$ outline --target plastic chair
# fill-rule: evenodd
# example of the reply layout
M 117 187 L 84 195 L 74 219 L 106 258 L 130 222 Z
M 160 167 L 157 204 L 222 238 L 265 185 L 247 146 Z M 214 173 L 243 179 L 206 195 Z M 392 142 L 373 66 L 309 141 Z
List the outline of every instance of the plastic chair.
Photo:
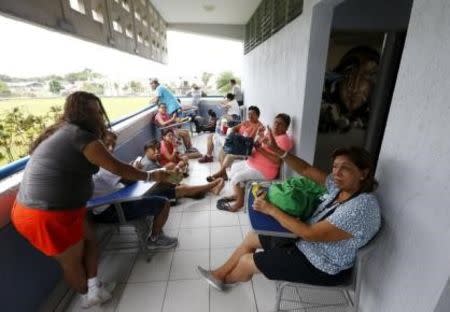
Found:
M 142 182 L 138 182 L 131 185 L 129 185 L 113 193 L 95 198 L 90 200 L 87 205 L 89 209 L 105 205 L 113 205 L 118 217 L 118 223 L 114 224 L 120 230 L 120 226 L 132 226 L 134 229 L 138 239 L 138 246 L 140 250 L 146 257 L 147 263 L 151 260 L 153 253 L 147 246 L 147 237 L 151 234 L 153 222 L 153 216 L 131 220 L 126 220 L 122 205 L 123 203 L 133 201 L 140 200 L 143 196 L 150 188 L 149 183 Z M 116 249 L 126 249 L 135 248 L 135 245 L 121 248 Z
M 299 283 L 295 283 L 283 281 L 276 281 L 276 300 L 275 311 L 297 311 L 306 310 L 310 308 L 321 308 L 340 307 L 347 306 L 351 307 L 353 311 L 357 312 L 359 308 L 359 300 L 361 288 L 361 281 L 363 269 L 366 262 L 372 251 L 373 251 L 380 236 L 379 232 L 367 244 L 358 250 L 351 277 L 348 282 L 342 285 L 334 286 L 322 286 Z M 343 293 L 345 298 L 346 303 L 326 303 L 306 301 L 301 299 L 301 290 L 303 289 L 330 291 L 338 291 Z M 290 290 L 290 298 L 286 298 L 282 297 Z M 285 304 L 291 306 L 287 309 L 283 308 Z M 353 298 L 350 294 L 350 291 L 354 293 Z

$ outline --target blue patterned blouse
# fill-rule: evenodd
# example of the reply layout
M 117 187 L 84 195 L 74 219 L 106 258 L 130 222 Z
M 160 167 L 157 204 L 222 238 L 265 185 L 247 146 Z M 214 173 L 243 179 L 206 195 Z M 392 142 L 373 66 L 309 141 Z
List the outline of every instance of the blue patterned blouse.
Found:
M 343 270 L 350 268 L 354 265 L 357 250 L 363 246 L 376 234 L 380 227 L 381 219 L 380 211 L 378 201 L 373 193 L 362 193 L 357 196 L 339 205 L 335 211 L 324 220 L 326 220 L 340 229 L 351 234 L 353 237 L 349 239 L 332 242 L 313 242 L 301 240 L 297 240 L 297 247 L 317 269 L 332 275 L 336 274 Z M 334 200 L 340 191 L 335 183 L 331 174 L 326 178 L 326 186 L 328 193 L 313 215 L 306 222 L 310 224 L 317 222 L 330 211 L 334 206 L 329 204 Z

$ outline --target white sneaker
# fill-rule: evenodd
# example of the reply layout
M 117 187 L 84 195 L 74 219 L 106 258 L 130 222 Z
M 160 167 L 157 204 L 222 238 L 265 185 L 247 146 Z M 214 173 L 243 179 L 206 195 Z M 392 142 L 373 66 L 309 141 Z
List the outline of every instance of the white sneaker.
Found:
M 82 304 L 82 308 L 86 309 L 92 307 L 92 306 L 101 304 L 111 299 L 112 297 L 111 293 L 112 293 L 116 285 L 114 281 L 110 283 L 104 283 L 94 288 L 89 290 L 87 294 L 83 295 Z

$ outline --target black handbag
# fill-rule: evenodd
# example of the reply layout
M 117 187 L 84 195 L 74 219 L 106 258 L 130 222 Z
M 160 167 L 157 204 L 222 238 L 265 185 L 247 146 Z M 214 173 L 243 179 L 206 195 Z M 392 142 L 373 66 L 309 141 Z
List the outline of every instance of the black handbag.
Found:
M 252 152 L 254 144 L 254 139 L 250 137 L 245 137 L 239 134 L 233 133 L 231 133 L 226 137 L 223 149 L 223 151 L 227 154 L 246 156 L 250 156 Z

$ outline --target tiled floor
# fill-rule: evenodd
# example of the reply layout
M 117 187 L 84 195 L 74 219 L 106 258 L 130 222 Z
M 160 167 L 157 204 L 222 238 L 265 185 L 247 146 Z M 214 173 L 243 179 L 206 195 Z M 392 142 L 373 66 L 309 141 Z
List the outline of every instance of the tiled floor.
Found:
M 65 311 L 108 311 L 131 312 L 135 311 L 158 312 L 189 312 L 254 311 L 265 312 L 274 311 L 275 295 L 275 284 L 261 275 L 255 276 L 252 281 L 238 285 L 225 293 L 221 293 L 210 287 L 197 275 L 195 268 L 198 265 L 208 268 L 216 267 L 225 261 L 249 230 L 248 216 L 244 213 L 230 213 L 219 211 L 215 208 L 217 196 L 208 195 L 202 200 L 182 199 L 172 209 L 164 232 L 179 238 L 179 246 L 174 250 L 156 253 L 149 264 L 135 249 L 125 251 L 105 252 L 101 260 L 99 276 L 106 281 L 116 281 L 118 285 L 115 290 L 113 300 L 104 305 L 87 310 L 80 309 L 80 298 L 76 296 Z M 205 177 L 217 169 L 218 163 L 200 164 L 195 160 L 191 160 L 190 176 L 182 183 L 195 184 L 205 183 Z M 112 238 L 111 245 L 135 239 L 131 230 L 126 230 Z M 194 138 L 201 151 L 204 144 L 205 136 L 198 136 Z M 227 184 L 221 195 L 230 193 L 230 188 Z

